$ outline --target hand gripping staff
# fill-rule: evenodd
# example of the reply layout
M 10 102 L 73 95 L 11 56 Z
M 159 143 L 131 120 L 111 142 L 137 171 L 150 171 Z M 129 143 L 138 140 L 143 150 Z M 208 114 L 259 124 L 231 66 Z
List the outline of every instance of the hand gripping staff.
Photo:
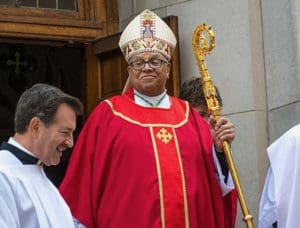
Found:
M 202 25 L 198 25 L 194 31 L 192 41 L 193 50 L 196 58 L 200 73 L 200 76 L 204 93 L 206 99 L 209 112 L 214 116 L 217 121 L 221 117 L 220 107 L 216 98 L 216 91 L 214 85 L 210 76 L 207 69 L 205 62 L 205 56 L 211 52 L 215 45 L 215 39 L 211 26 L 207 26 L 204 22 Z M 222 141 L 225 155 L 233 180 L 238 196 L 241 207 L 244 217 L 243 219 L 247 225 L 248 228 L 253 228 L 253 216 L 249 212 L 247 205 L 241 185 L 239 179 L 235 165 L 231 154 L 230 147 L 227 141 Z M 209 46 L 207 43 L 206 37 L 210 38 L 209 39 Z

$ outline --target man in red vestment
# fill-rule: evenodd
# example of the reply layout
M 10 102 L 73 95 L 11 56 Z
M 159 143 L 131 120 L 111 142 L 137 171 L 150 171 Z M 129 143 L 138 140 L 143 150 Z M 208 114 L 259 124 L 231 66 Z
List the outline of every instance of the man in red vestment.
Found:
M 145 10 L 132 21 L 125 29 L 121 36 L 119 44 L 129 65 L 128 70 L 131 88 L 124 94 L 107 99 L 98 105 L 88 119 L 77 140 L 65 178 L 60 188 L 61 193 L 69 205 L 74 216 L 88 227 L 118 228 L 122 227 L 129 228 L 135 227 L 144 228 L 170 228 L 197 227 L 214 228 L 233 227 L 236 213 L 236 196 L 232 192 L 232 180 L 229 173 L 227 184 L 225 183 L 218 160 L 215 155 L 214 144 L 218 146 L 221 140 L 233 141 L 232 126 L 225 121 L 217 122 L 211 128 L 204 119 L 185 101 L 168 95 L 165 87 L 170 71 L 170 60 L 172 52 L 176 44 L 176 39 L 170 28 L 155 14 L 149 10 Z M 215 144 L 213 141 L 210 130 L 215 131 Z

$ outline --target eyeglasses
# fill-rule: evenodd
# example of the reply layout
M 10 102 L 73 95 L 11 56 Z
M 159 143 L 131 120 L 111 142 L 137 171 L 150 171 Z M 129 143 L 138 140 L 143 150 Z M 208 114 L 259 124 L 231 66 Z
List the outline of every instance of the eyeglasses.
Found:
M 151 59 L 147 61 L 143 60 L 144 59 L 141 59 L 134 61 L 128 64 L 135 70 L 140 70 L 144 68 L 146 63 L 152 68 L 155 69 L 159 68 L 165 63 L 167 63 L 167 61 L 160 59 Z

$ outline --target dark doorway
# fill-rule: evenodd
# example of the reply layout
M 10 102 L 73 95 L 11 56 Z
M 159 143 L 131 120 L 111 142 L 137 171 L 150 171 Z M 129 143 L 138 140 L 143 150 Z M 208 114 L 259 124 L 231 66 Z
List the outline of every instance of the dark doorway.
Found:
M 2 43 L 0 47 L 0 141 L 5 141 L 14 134 L 13 117 L 16 104 L 20 95 L 25 89 L 30 87 L 36 83 L 47 83 L 59 87 L 65 92 L 79 98 L 82 102 L 85 94 L 84 88 L 85 74 L 85 52 L 83 47 L 58 46 L 36 45 L 13 44 L 9 43 Z M 71 150 L 64 153 L 61 163 L 57 166 L 49 167 L 45 168 L 46 173 L 57 187 L 63 178 L 70 155 Z M 74 136 L 79 132 L 83 123 L 83 118 L 79 116 L 77 123 L 77 130 Z

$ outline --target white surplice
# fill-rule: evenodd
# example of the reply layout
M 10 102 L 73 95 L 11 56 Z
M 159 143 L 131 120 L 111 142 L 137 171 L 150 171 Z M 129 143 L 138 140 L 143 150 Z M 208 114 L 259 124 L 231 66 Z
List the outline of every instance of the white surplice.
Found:
M 296 125 L 284 134 L 271 145 L 269 147 L 267 151 L 270 162 L 270 166 L 263 191 L 260 203 L 259 216 L 259 221 L 258 228 L 268 228 L 272 227 L 272 224 L 277 221 L 278 228 L 295 227 L 299 227 L 300 201 L 300 125 Z
M 0 227 L 3 228 L 61 228 L 70 228 L 74 227 L 72 216 L 69 208 L 54 185 L 50 181 L 45 174 L 42 167 L 38 165 L 23 165 L 11 152 L 2 149 L 0 152 Z M 20 145 L 14 145 L 15 146 L 20 147 Z

